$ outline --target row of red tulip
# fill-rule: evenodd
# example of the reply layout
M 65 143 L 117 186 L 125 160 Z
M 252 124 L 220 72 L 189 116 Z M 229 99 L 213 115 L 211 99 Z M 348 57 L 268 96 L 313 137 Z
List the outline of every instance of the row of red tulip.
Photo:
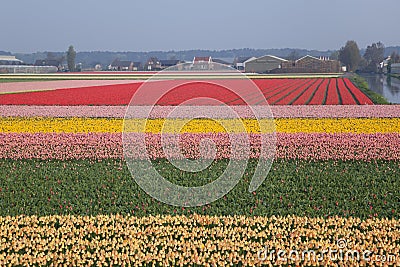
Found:
M 196 81 L 188 80 L 181 81 L 177 80 L 155 81 L 140 83 L 117 84 L 63 89 L 0 95 L 0 105 L 128 105 L 135 94 L 141 86 L 145 86 L 147 94 L 138 99 L 137 105 L 178 105 L 186 101 L 201 97 L 205 98 L 216 99 L 229 105 L 242 105 L 247 104 L 251 105 L 264 104 L 264 98 L 271 104 L 283 105 L 291 103 L 296 100 L 293 104 L 309 104 L 313 105 L 330 104 L 340 104 L 338 90 L 344 94 L 339 96 L 343 104 L 374 104 L 371 100 L 347 79 L 337 78 L 323 78 L 323 84 L 319 83 L 320 79 L 312 78 L 284 78 L 280 79 L 255 79 L 253 83 L 245 79 L 205 80 Z M 163 97 L 155 102 L 152 96 L 157 96 L 160 92 Z M 196 102 L 208 105 L 213 102 Z M 314 84 L 319 84 L 316 90 Z M 308 97 L 301 97 L 305 93 Z

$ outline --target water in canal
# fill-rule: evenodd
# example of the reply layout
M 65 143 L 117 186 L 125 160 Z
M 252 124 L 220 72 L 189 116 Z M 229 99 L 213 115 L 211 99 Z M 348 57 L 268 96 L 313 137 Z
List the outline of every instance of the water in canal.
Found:
M 378 74 L 361 74 L 361 75 L 368 83 L 371 90 L 383 96 L 390 102 L 394 104 L 400 104 L 400 79 Z

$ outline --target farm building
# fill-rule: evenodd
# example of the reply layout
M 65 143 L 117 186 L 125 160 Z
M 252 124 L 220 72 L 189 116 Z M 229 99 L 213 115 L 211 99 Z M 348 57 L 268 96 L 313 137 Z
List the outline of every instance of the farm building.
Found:
M 287 73 L 337 73 L 341 70 L 339 61 L 335 60 L 329 60 L 329 58 L 318 58 L 308 55 L 307 55 L 295 61 L 286 61 L 282 63 L 282 69 L 278 72 Z
M 195 70 L 209 70 L 213 69 L 212 59 L 211 56 L 207 56 L 209 57 L 194 57 L 192 64 L 192 69 Z
M 167 60 L 160 60 L 161 68 L 162 69 L 166 69 L 177 65 L 180 64 L 184 63 L 184 61 L 178 60 L 171 59 Z
M 270 55 L 266 55 L 252 60 L 247 60 L 244 67 L 246 72 L 257 73 L 267 73 L 275 69 L 279 69 L 282 67 L 282 63 L 287 61 L 287 60 L 274 56 Z
M 57 67 L 53 66 L 42 66 L 22 65 L 0 65 L 0 74 L 17 73 L 27 73 L 34 74 L 51 73 L 55 73 L 59 71 Z
M 239 58 L 235 58 L 234 62 L 233 60 L 233 65 L 235 69 L 240 70 L 245 70 L 245 67 L 246 63 L 255 59 L 257 58 L 255 57 L 237 57 Z
M 0 55 L 0 65 L 24 65 L 23 61 L 22 61 L 18 59 L 14 56 Z
M 231 67 L 232 63 L 229 63 L 227 60 L 214 58 L 213 60 L 212 58 L 212 62 L 216 63 L 230 67 Z M 231 60 L 230 62 L 232 62 Z
M 35 66 L 27 65 L 22 61 L 18 59 L 14 56 L 8 56 L 0 55 L 0 73 L 53 73 L 59 71 L 58 67 L 52 66 Z

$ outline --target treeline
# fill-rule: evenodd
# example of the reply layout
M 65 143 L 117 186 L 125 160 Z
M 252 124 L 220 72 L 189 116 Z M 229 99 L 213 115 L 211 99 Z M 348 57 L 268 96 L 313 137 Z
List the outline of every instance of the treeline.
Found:
M 286 48 L 280 49 L 253 49 L 247 48 L 241 49 L 219 50 L 196 50 L 174 51 L 128 52 L 95 51 L 87 52 L 81 52 L 77 51 L 75 57 L 75 63 L 81 63 L 82 68 L 92 68 L 99 64 L 105 68 L 116 59 L 133 61 L 138 62 L 145 62 L 151 57 L 156 57 L 160 59 L 175 59 L 187 61 L 191 61 L 194 56 L 210 56 L 214 58 L 224 59 L 229 61 L 237 57 L 258 57 L 269 54 L 288 59 L 294 60 L 306 55 L 311 55 L 317 57 L 329 57 L 332 59 L 340 59 L 347 66 L 349 70 L 373 70 L 376 63 L 380 63 L 382 59 L 392 54 L 392 58 L 395 59 L 396 55 L 400 54 L 400 46 L 384 47 L 382 43 L 378 42 L 365 49 L 359 49 L 356 42 L 350 40 L 342 49 L 335 51 L 324 51 Z M 67 64 L 67 52 L 54 52 L 18 53 L 13 54 L 9 52 L 0 51 L 0 55 L 14 55 L 23 61 L 28 64 L 33 64 L 36 60 L 51 59 L 55 59 L 60 60 Z M 383 57 L 382 54 L 382 49 L 381 44 L 383 47 Z M 348 54 L 349 50 L 354 52 Z M 341 53 L 341 58 L 338 57 Z
M 87 68 L 91 68 L 98 64 L 102 65 L 103 67 L 107 66 L 116 59 L 133 61 L 138 62 L 145 62 L 152 57 L 156 57 L 159 59 L 175 59 L 187 61 L 191 61 L 196 56 L 209 56 L 221 59 L 232 60 L 237 57 L 259 57 L 268 54 L 274 55 L 280 57 L 287 58 L 296 55 L 298 58 L 309 54 L 318 57 L 323 56 L 328 57 L 335 51 L 324 51 L 300 49 L 292 49 L 288 48 L 280 49 L 253 49 L 245 48 L 243 49 L 219 50 L 196 50 L 174 51 L 162 51 L 140 52 L 116 52 L 106 51 L 76 52 L 76 63 L 82 63 L 82 67 Z M 22 54 L 20 53 L 14 54 L 16 57 L 29 64 L 33 64 L 36 60 L 52 58 L 65 60 L 66 56 L 66 52 L 35 52 L 37 53 Z
M 389 65 L 389 66 L 394 63 L 400 63 L 400 55 L 399 49 L 386 49 L 382 42 L 373 43 L 367 47 L 364 51 L 360 51 L 360 50 L 356 42 L 350 39 L 337 53 L 337 58 L 346 66 L 348 71 L 375 72 L 381 72 L 385 66 L 385 64 L 382 64 L 386 58 L 389 61 L 385 63 Z M 390 51 L 390 59 L 388 57 Z

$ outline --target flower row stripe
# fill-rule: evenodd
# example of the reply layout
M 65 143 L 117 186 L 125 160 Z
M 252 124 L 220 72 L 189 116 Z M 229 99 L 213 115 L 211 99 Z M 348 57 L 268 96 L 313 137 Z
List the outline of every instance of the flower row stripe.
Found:
M 121 105 L 128 105 L 139 88 L 143 83 L 133 83 L 113 84 L 94 86 L 85 86 L 78 88 L 69 88 L 32 92 L 25 92 L 6 94 L 0 94 L 0 104 L 5 105 Z M 230 84 L 234 84 L 245 89 L 248 84 L 246 79 L 224 79 L 224 85 L 219 87 L 218 83 L 222 80 L 216 78 L 202 81 L 201 79 L 185 80 L 185 85 L 179 86 L 176 79 L 165 80 L 146 83 L 148 96 L 156 96 L 158 91 L 166 93 L 157 103 L 159 105 L 178 105 L 195 97 L 206 97 L 216 99 L 229 105 L 241 105 L 245 104 L 243 99 L 236 100 L 237 95 L 232 91 L 226 88 L 233 88 Z M 291 102 L 294 96 L 304 93 L 309 90 L 316 91 L 309 104 L 339 104 L 338 100 L 339 96 L 336 90 L 336 84 L 337 78 L 325 78 L 323 83 L 318 87 L 317 91 L 309 85 L 318 82 L 317 78 L 295 79 L 254 79 L 252 80 L 271 104 L 286 104 Z M 372 105 L 373 103 L 367 96 L 351 83 L 347 78 L 339 86 L 348 89 L 357 99 L 357 103 L 364 105 Z M 248 98 L 252 99 L 250 104 L 262 102 L 262 97 L 252 95 L 249 91 L 244 91 L 242 97 Z M 140 104 L 145 105 L 155 104 L 150 98 L 146 97 L 141 99 Z M 6 84 L 4 88 L 0 88 L 1 92 L 11 92 L 16 90 L 12 88 L 8 89 Z M 351 96 L 347 95 L 340 95 L 341 99 Z M 329 99 L 331 97 L 336 98 L 331 102 Z M 349 102 L 355 98 L 351 97 Z M 307 104 L 304 102 L 298 104 Z M 331 83 L 332 87 L 328 87 Z M 327 90 L 330 88 L 334 90 Z
M 45 81 L 23 82 L 16 82 L 0 83 L 0 94 L 9 93 L 25 92 L 34 91 L 57 90 L 57 89 L 74 88 L 91 87 L 96 86 L 115 85 L 141 82 L 142 81 L 130 80 L 60 80 L 56 81 Z M 29 78 L 31 79 L 35 77 L 35 76 Z
M 252 108 L 258 115 L 270 117 L 272 115 L 276 118 L 369 118 L 400 117 L 400 105 L 315 105 L 311 106 L 303 105 L 287 106 L 270 106 L 270 112 L 268 108 L 253 106 Z M 0 105 L 0 117 L 93 117 L 116 118 L 123 118 L 127 110 L 128 106 L 27 106 L 5 105 Z M 231 113 L 229 109 L 233 110 L 240 117 L 250 117 L 254 116 L 252 112 L 248 107 L 238 106 L 233 106 L 229 108 L 223 107 L 211 107 L 216 110 L 216 115 L 220 118 L 229 118 Z M 175 107 L 171 106 L 154 106 L 150 115 L 151 118 L 166 118 Z M 182 109 L 182 114 L 177 113 L 177 116 L 186 117 L 189 111 L 195 114 L 200 114 L 205 109 L 210 107 L 193 107 L 183 108 Z M 134 114 L 139 118 L 145 118 L 149 115 L 143 111 L 142 113 Z
M 380 159 L 389 160 L 400 160 L 400 134 L 395 133 L 385 134 L 336 134 L 314 133 L 309 134 L 299 133 L 292 134 L 278 133 L 276 137 L 276 157 L 284 159 L 327 160 L 359 160 L 368 161 Z M 34 158 L 46 160 L 53 159 L 60 160 L 123 158 L 122 134 L 118 133 L 59 134 L 55 133 L 24 133 L 20 134 L 12 133 L 10 134 L 0 134 L 0 158 L 19 159 L 30 159 Z M 180 135 L 180 144 L 185 157 L 192 158 L 199 158 L 199 142 L 206 138 L 212 140 L 216 145 L 216 159 L 231 158 L 229 134 L 197 134 L 189 133 Z M 132 146 L 138 146 L 144 139 L 146 143 L 148 156 L 153 159 L 165 157 L 161 143 L 161 134 L 143 134 L 137 133 L 128 135 L 127 139 Z M 234 140 L 241 140 L 248 137 L 251 149 L 250 158 L 258 158 L 260 149 L 260 134 L 240 134 Z M 170 145 L 174 135 L 163 135 L 165 144 Z M 130 154 L 129 157 L 136 158 L 144 158 L 144 154 Z M 173 158 L 182 158 L 181 154 L 173 154 Z
M 225 132 L 238 133 L 242 132 L 255 133 L 266 133 L 275 131 L 275 124 L 277 132 L 288 133 L 297 133 L 301 132 L 308 133 L 400 133 L 400 118 L 319 118 L 293 118 L 263 119 L 259 120 L 253 119 L 196 119 L 192 120 L 186 119 L 130 119 L 125 121 L 125 130 L 124 128 L 124 119 L 106 118 L 41 118 L 37 117 L 27 118 L 22 118 L 18 117 L 14 118 L 6 117 L 8 118 L 0 118 L 0 132 L 7 133 L 52 133 L 76 133 L 103 132 L 118 133 L 123 131 L 128 132 L 171 133 L 218 133 Z
M 400 221 L 393 219 L 373 219 L 363 220 L 356 218 L 333 217 L 329 218 L 316 218 L 289 216 L 285 217 L 205 216 L 196 215 L 188 216 L 155 216 L 141 217 L 114 215 L 85 216 L 56 215 L 43 217 L 32 216 L 0 217 L 0 266 L 51 266 L 108 266 L 113 265 L 124 266 L 128 265 L 139 266 L 143 265 L 184 266 L 200 265 L 205 266 L 224 266 L 228 263 L 244 266 L 277 265 L 286 263 L 276 258 L 270 258 L 269 252 L 283 250 L 287 252 L 294 249 L 300 253 L 314 249 L 314 253 L 320 255 L 326 250 L 358 251 L 361 256 L 340 261 L 342 266 L 379 265 L 383 264 L 377 256 L 385 256 L 387 266 L 398 266 L 400 262 L 399 254 L 400 250 Z M 310 265 L 337 266 L 338 262 L 333 256 L 317 257 L 310 256 L 291 262 L 297 265 Z

